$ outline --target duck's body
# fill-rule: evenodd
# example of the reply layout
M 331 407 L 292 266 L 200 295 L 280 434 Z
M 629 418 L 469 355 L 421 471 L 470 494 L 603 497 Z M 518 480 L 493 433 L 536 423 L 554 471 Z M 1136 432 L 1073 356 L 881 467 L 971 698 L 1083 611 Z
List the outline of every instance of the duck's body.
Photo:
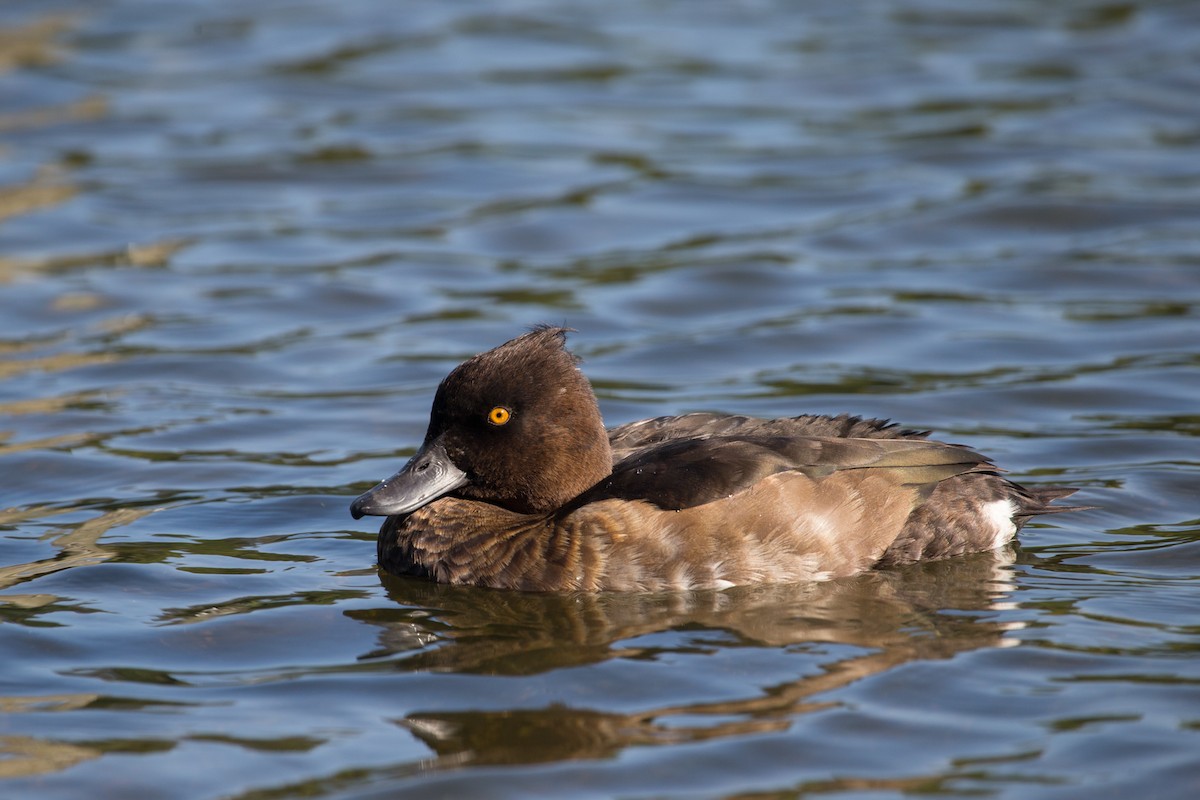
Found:
M 945 557 L 1004 546 L 1031 515 L 1067 509 L 1047 505 L 1073 489 L 1028 490 L 1004 478 L 986 458 L 964 447 L 927 440 L 924 433 L 853 417 L 806 416 L 771 420 L 706 413 L 644 420 L 605 431 L 591 389 L 564 348 L 564 329 L 541 328 L 461 364 L 439 387 L 425 444 L 402 471 L 354 501 L 352 513 L 387 515 L 378 543 L 379 564 L 391 573 L 423 576 L 447 583 L 542 591 L 635 591 L 720 588 L 751 583 L 808 581 L 847 576 L 878 566 Z

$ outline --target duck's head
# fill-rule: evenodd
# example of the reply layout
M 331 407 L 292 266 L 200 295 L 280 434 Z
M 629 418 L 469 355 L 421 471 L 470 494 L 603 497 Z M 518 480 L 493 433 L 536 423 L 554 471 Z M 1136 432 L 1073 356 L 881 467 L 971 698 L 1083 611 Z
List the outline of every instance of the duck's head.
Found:
M 565 348 L 566 328 L 541 327 L 460 364 L 439 385 L 433 403 L 428 430 L 421 448 L 400 471 L 356 499 L 351 506 L 352 516 L 407 514 L 447 494 L 488 502 L 522 513 L 545 513 L 559 507 L 611 473 L 611 451 L 593 390 Z

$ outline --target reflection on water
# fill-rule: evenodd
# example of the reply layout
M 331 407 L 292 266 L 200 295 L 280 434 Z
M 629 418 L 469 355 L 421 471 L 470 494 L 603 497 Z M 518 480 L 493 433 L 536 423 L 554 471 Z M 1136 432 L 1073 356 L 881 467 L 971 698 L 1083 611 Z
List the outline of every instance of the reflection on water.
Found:
M 729 591 L 660 595 L 542 595 L 459 589 L 381 575 L 391 597 L 404 607 L 426 609 L 401 621 L 381 621 L 349 611 L 349 615 L 384 627 L 376 657 L 419 649 L 399 662 L 405 669 L 497 675 L 534 675 L 616 659 L 653 661 L 673 653 L 710 654 L 721 648 L 785 648 L 796 645 L 811 656 L 811 673 L 736 699 L 651 706 L 629 714 L 555 705 L 542 708 L 452 712 L 416 711 L 400 721 L 439 756 L 428 768 L 448 768 L 471 764 L 503 764 L 609 757 L 631 746 L 667 745 L 788 729 L 796 716 L 833 705 L 818 696 L 913 660 L 949 658 L 962 651 L 1017 643 L 1003 638 L 1013 624 L 986 619 L 1013 584 L 998 555 L 985 554 L 948 566 L 943 562 L 843 581 L 802 586 L 740 587 Z
M 149 510 L 135 509 L 121 509 L 95 517 L 54 537 L 51 543 L 57 551 L 56 556 L 28 563 L 0 566 L 0 590 L 58 571 L 98 564 L 114 557 L 114 550 L 99 543 L 100 539 L 112 528 L 127 524 L 147 514 Z M 24 609 L 36 608 L 48 605 L 59 599 L 52 594 L 6 594 L 0 596 L 0 602 Z M 22 511 L 0 510 L 0 526 L 57 513 L 49 509 L 26 509 Z M 0 620 L 5 613 L 0 608 Z
M 4 756 L 0 763 L 0 778 L 11 778 L 33 776 L 63 770 L 83 761 L 95 758 L 101 755 L 100 751 L 89 748 L 25 737 L 0 736 L 0 753 Z
M 0 796 L 57 798 L 768 797 L 923 794 L 1099 798 L 1196 796 L 1200 683 L 1194 585 L 1200 570 L 1196 451 L 1200 290 L 1200 150 L 1195 2 L 784 3 L 521 2 L 407 3 L 400 14 L 368 0 L 242 4 L 223 0 L 11 0 L 0 8 L 0 522 Z M 537 596 L 430 585 L 376 574 L 373 530 L 348 518 L 347 502 L 421 443 L 433 390 L 451 366 L 539 321 L 569 325 L 609 423 L 700 409 L 769 415 L 843 411 L 890 418 L 987 451 L 1023 482 L 1081 486 L 1091 510 L 1029 525 L 1015 554 L 951 560 L 826 584 L 651 596 Z

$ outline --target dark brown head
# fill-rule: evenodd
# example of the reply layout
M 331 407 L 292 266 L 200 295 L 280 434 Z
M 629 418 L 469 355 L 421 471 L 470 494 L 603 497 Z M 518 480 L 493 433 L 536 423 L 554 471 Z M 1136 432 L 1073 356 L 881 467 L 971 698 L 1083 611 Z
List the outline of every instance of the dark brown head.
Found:
M 358 498 L 351 507 L 356 518 L 366 514 L 386 515 L 408 513 L 445 494 L 486 501 L 523 513 L 545 513 L 559 507 L 611 473 L 611 455 L 606 431 L 591 387 L 564 346 L 567 328 L 541 327 L 460 364 L 440 383 L 434 399 L 428 431 L 421 449 L 398 474 Z

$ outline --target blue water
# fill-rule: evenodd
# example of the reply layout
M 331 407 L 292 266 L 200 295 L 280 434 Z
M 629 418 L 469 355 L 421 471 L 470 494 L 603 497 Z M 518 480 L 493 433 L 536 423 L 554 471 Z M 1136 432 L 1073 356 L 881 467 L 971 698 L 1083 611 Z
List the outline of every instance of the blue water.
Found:
M 814 797 L 1191 798 L 1200 794 L 1200 535 L 1200 7 L 1190 0 L 1014 2 L 489 2 L 10 0 L 0 11 L 0 798 L 787 798 Z M 696 409 L 778 416 L 843 411 L 890 418 L 981 449 L 1025 483 L 1078 486 L 1091 510 L 1037 521 L 1013 550 L 882 572 L 834 583 L 650 596 L 539 596 L 439 586 L 385 576 L 374 569 L 374 521 L 349 518 L 349 499 L 398 467 L 421 441 L 434 388 L 450 367 L 542 321 L 568 325 L 609 424 Z

